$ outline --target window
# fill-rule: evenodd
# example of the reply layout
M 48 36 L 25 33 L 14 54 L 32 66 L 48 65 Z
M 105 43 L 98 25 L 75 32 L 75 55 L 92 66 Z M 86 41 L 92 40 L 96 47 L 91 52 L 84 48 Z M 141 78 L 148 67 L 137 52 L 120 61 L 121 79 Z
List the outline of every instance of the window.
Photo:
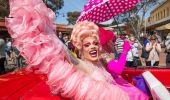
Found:
M 167 16 L 169 16 L 169 7 L 167 7 Z
M 164 8 L 164 13 L 163 17 L 165 18 L 166 17 L 165 14 L 165 10 Z
M 163 14 L 161 10 L 161 20 L 163 18 Z
M 159 19 L 159 12 L 158 14 L 158 21 Z
M 148 22 L 150 22 L 152 17 L 149 17 L 148 20 Z
M 154 15 L 152 19 L 153 19 L 154 21 L 155 17 Z

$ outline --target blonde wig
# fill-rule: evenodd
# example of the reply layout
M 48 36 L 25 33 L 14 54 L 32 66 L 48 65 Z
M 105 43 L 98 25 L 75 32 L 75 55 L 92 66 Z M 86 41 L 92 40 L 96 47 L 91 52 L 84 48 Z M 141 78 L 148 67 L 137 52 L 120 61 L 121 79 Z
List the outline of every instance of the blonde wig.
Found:
M 71 37 L 72 42 L 75 47 L 79 50 L 82 48 L 82 43 L 83 39 L 85 39 L 87 37 L 92 37 L 90 36 L 97 38 L 95 39 L 99 40 L 99 29 L 97 25 L 92 22 L 84 21 L 82 22 L 78 22 L 73 28 L 72 34 Z

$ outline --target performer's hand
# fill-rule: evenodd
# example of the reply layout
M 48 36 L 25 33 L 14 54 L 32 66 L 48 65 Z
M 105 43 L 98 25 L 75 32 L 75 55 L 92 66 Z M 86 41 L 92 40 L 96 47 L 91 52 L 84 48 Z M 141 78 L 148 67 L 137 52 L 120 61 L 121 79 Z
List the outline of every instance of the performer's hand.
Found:
M 124 41 L 123 50 L 124 53 L 127 53 L 131 48 L 130 43 L 128 41 Z

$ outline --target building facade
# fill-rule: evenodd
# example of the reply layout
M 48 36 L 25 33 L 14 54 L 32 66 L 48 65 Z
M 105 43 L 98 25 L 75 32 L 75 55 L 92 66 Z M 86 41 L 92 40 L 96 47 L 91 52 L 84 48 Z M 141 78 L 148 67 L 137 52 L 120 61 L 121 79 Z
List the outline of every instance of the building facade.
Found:
M 146 27 L 147 31 L 158 31 L 160 33 L 169 33 L 170 31 L 170 0 L 163 0 L 162 2 L 151 11 L 150 16 L 147 21 Z
M 57 34 L 57 33 L 62 32 L 64 34 L 70 34 L 72 30 L 73 26 L 69 26 L 64 24 L 56 24 L 56 36 Z M 5 38 L 10 38 L 10 36 L 7 29 L 5 25 L 5 21 L 3 20 L 1 21 L 0 19 L 0 35 L 1 35 Z
M 0 33 L 1 37 L 5 38 L 3 39 L 7 38 L 10 38 L 10 34 L 9 36 L 7 29 L 5 25 L 5 22 L 3 21 L 1 22 L 0 20 Z
M 165 0 L 153 10 L 151 11 L 151 15 L 149 19 L 150 24 L 151 23 L 155 23 L 153 22 L 159 21 L 170 16 L 170 0 Z
M 58 34 L 60 32 L 64 34 L 70 34 L 72 32 L 73 26 L 69 25 L 71 26 L 64 24 L 56 24 L 56 34 Z

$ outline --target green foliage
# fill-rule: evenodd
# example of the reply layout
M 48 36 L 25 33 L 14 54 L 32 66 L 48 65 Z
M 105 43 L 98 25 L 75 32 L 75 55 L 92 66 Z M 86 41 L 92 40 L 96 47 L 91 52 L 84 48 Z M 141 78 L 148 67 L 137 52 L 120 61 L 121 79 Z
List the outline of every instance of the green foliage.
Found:
M 76 21 L 80 15 L 80 12 L 76 11 L 72 12 L 68 12 L 67 15 L 68 19 L 67 17 L 68 24 L 70 24 L 74 25 L 76 22 Z
M 9 12 L 9 1 L 7 0 L 0 0 L 0 17 L 5 18 L 3 17 L 8 16 Z
M 159 4 L 159 0 L 142 0 L 140 3 L 131 10 L 127 12 L 115 17 L 115 18 L 118 22 L 119 23 L 126 23 L 126 24 L 129 28 L 130 29 L 130 33 L 135 34 L 133 35 L 137 35 L 140 34 L 141 30 L 142 30 L 145 18 L 146 13 L 154 6 L 158 4 Z M 112 25 L 115 25 L 115 22 L 113 21 Z
M 47 6 L 48 7 L 54 11 L 54 12 L 58 12 L 56 11 L 60 9 L 64 6 L 64 0 L 43 0 L 43 1 Z M 4 17 L 9 15 L 9 0 L 0 0 L 0 17 L 4 18 Z
M 0 17 L 0 22 L 4 22 L 5 21 L 4 17 Z
M 60 9 L 64 6 L 64 0 L 43 0 L 43 1 L 47 6 L 48 7 L 54 11 L 54 12 L 58 12 L 56 11 Z

